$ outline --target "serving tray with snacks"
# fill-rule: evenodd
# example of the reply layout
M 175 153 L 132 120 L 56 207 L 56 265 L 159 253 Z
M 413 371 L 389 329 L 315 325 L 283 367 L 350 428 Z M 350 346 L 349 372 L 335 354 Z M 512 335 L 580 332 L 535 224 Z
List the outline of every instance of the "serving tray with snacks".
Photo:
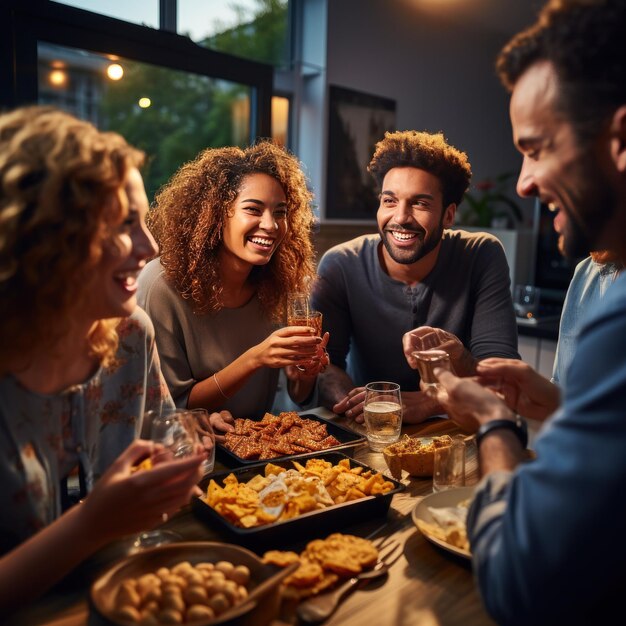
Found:
M 332 421 L 313 414 L 300 414 L 293 412 L 284 412 L 277 415 L 267 414 L 260 420 L 239 418 L 235 420 L 235 432 L 227 434 L 223 443 L 217 445 L 217 459 L 227 467 L 238 467 L 275 459 L 286 460 L 317 455 L 322 452 L 329 451 L 347 450 L 367 441 L 365 436 Z
M 193 501 L 192 508 L 199 518 L 222 530 L 236 543 L 247 546 L 258 553 L 270 546 L 281 546 L 290 541 L 299 542 L 322 536 L 363 520 L 386 515 L 393 495 L 405 489 L 403 484 L 339 452 L 325 452 L 306 458 L 273 460 L 230 471 L 218 472 L 199 483 L 205 494 Z

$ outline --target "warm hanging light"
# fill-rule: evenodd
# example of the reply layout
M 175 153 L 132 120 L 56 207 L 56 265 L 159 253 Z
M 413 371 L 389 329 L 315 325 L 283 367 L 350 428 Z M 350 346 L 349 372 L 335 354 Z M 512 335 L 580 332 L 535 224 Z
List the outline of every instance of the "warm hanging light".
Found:
M 113 63 L 108 66 L 106 71 L 107 75 L 110 79 L 115 81 L 119 80 L 123 77 L 124 71 L 123 67 L 117 63 Z
M 150 107 L 151 105 L 151 99 L 147 97 L 141 97 L 138 101 L 138 103 L 139 107 L 145 109 Z
M 68 77 L 66 71 L 59 69 L 52 69 L 48 75 L 48 81 L 52 86 L 60 88 L 66 86 L 68 81 Z

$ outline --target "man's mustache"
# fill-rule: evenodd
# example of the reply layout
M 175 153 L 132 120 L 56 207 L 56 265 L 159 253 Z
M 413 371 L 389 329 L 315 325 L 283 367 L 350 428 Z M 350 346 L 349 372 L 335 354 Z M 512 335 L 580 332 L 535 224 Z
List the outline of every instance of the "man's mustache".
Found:
M 399 226 L 399 225 L 392 224 L 384 227 L 384 232 L 388 232 L 395 231 L 402 233 L 408 233 L 420 235 L 423 237 L 426 233 L 425 229 L 421 228 L 408 228 Z

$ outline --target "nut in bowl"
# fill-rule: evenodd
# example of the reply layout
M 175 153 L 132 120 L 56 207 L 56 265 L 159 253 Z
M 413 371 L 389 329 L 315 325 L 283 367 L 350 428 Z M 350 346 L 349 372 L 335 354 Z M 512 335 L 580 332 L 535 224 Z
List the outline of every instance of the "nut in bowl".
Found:
M 91 589 L 91 601 L 93 609 L 110 623 L 125 626 L 140 624 L 192 624 L 199 626 L 230 623 L 237 619 L 237 624 L 267 624 L 277 615 L 280 599 L 280 583 L 294 568 L 287 571 L 266 564 L 250 551 L 235 545 L 212 542 L 187 542 L 150 549 L 123 559 L 95 581 Z
M 399 441 L 386 447 L 383 451 L 383 455 L 393 477 L 397 480 L 401 478 L 403 470 L 415 477 L 429 477 L 433 475 L 434 452 L 438 448 L 448 447 L 452 445 L 452 439 L 448 435 L 429 437 L 413 438 L 405 434 Z

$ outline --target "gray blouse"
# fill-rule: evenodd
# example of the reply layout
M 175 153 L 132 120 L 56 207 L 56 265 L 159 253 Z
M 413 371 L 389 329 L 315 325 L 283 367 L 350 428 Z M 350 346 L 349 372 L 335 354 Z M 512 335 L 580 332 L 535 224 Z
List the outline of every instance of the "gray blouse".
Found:
M 151 318 L 155 328 L 156 338 L 164 376 L 177 406 L 186 407 L 191 389 L 197 382 L 205 379 L 224 368 L 250 348 L 266 339 L 277 328 L 263 314 L 258 299 L 254 297 L 242 307 L 222 309 L 218 312 L 199 315 L 194 312 L 190 303 L 182 298 L 167 282 L 159 258 L 148 263 L 139 276 L 138 301 Z M 229 410 L 236 417 L 258 418 L 271 409 L 277 389 L 279 370 L 263 367 L 256 371 L 232 398 L 224 401 L 219 408 Z

